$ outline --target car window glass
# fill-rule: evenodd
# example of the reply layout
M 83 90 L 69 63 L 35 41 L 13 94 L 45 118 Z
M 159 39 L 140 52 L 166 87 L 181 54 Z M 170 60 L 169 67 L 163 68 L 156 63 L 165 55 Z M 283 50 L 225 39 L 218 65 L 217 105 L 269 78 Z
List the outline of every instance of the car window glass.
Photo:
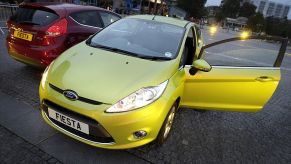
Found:
M 102 20 L 105 27 L 114 22 L 120 19 L 121 18 L 117 16 L 106 12 L 99 12 Z
M 202 43 L 202 37 L 201 39 L 202 35 L 201 31 L 199 27 L 195 26 L 197 38 L 198 43 L 198 47 L 199 45 L 200 44 Z
M 159 57 L 175 58 L 177 54 L 180 47 L 180 43 L 184 35 L 184 28 L 173 25 L 168 24 L 154 21 L 150 20 L 144 20 L 131 18 L 127 18 L 116 22 L 101 31 L 91 39 L 91 45 L 101 45 L 105 46 L 119 49 L 142 55 L 146 56 Z
M 193 30 L 191 30 L 193 29 L 189 30 L 187 37 L 189 38 L 193 38 Z
M 56 14 L 48 11 L 44 11 L 39 9 L 35 9 L 23 7 L 20 7 L 17 11 L 15 15 L 13 15 L 10 19 L 18 23 L 32 23 L 32 24 L 44 26 L 49 24 L 55 20 L 59 18 L 60 17 Z
M 181 57 L 180 64 L 181 65 L 191 65 L 193 61 L 194 53 L 194 35 L 193 35 L 194 33 L 193 28 L 190 28 L 189 32 L 188 32 L 184 47 L 183 53 Z
M 217 66 L 223 66 L 246 67 L 272 67 L 275 62 L 278 55 L 281 43 L 273 41 L 260 40 L 256 39 L 251 40 L 233 41 L 211 47 L 206 49 L 205 52 L 206 53 L 204 57 L 207 62 L 212 65 Z
M 97 11 L 84 11 L 80 12 L 74 13 L 70 15 L 75 21 L 83 25 L 86 25 L 96 27 L 100 27 L 101 29 L 102 25 L 102 24 L 99 18 Z

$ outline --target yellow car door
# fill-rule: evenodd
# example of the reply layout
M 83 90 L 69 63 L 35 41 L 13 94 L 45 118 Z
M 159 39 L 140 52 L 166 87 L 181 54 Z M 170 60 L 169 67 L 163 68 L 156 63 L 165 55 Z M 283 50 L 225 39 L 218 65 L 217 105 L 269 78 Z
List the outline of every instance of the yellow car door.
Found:
M 280 80 L 280 66 L 285 53 L 287 44 L 286 40 L 278 38 L 266 38 L 269 40 L 283 41 L 277 57 L 275 57 L 275 62 L 270 66 L 230 66 L 226 65 L 220 66 L 212 66 L 212 69 L 208 72 L 200 71 L 198 70 L 193 76 L 188 73 L 191 66 L 185 66 L 185 78 L 184 91 L 182 99 L 181 106 L 190 108 L 212 110 L 234 111 L 245 112 L 256 112 L 263 108 L 275 91 Z M 241 39 L 239 37 L 230 39 L 202 47 L 203 52 L 207 48 L 228 42 Z M 251 37 L 250 39 L 262 38 L 260 37 Z M 241 54 L 244 51 L 237 51 Z M 264 59 L 264 55 L 260 58 Z M 246 51 L 250 50 L 243 50 Z

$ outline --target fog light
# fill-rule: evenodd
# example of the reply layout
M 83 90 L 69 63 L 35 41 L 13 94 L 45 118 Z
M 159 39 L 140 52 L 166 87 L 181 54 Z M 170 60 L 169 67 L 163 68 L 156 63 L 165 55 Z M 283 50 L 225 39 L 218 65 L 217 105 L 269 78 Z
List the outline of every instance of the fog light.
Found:
M 140 139 L 144 138 L 147 134 L 147 132 L 145 131 L 139 130 L 141 131 L 137 131 L 133 133 L 134 138 L 136 139 Z

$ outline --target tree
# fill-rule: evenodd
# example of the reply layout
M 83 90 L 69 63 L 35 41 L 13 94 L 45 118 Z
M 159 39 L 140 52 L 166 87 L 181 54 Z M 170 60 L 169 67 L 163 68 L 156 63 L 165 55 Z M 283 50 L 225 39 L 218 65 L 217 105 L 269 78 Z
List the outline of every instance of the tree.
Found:
M 289 24 L 287 19 L 281 19 L 275 18 L 271 16 L 272 17 L 267 17 L 265 21 L 265 29 L 267 34 L 270 35 L 285 37 L 289 36 L 290 38 L 291 25 Z
M 225 19 L 225 17 L 224 12 L 223 14 L 221 7 L 217 12 L 215 16 L 215 18 L 217 22 L 220 22 Z
M 286 16 L 282 21 L 281 19 L 281 26 L 280 24 L 281 28 L 280 36 L 284 37 L 288 37 L 288 32 L 289 34 L 288 29 L 289 31 L 288 27 L 289 23 L 288 25 L 288 20 Z
M 290 22 L 289 20 L 287 29 L 288 33 L 287 34 L 289 39 L 291 39 L 291 20 Z
M 247 28 L 248 28 L 255 32 L 262 32 L 264 28 L 265 24 L 265 21 L 263 15 L 260 13 L 255 13 L 253 16 L 249 17 L 247 24 Z
M 178 0 L 178 7 L 179 7 L 185 10 L 189 15 L 190 16 L 196 18 L 200 18 L 205 15 L 206 11 L 204 7 L 207 0 Z
M 217 19 L 221 20 L 225 18 L 225 17 L 236 18 L 239 16 L 243 17 L 247 17 L 248 18 L 256 13 L 256 6 L 250 3 L 246 2 L 241 6 L 240 4 L 240 0 L 225 0 L 220 13 L 218 13 L 217 18 Z
M 225 1 L 222 7 L 222 13 L 224 14 L 221 14 L 225 17 L 236 18 L 238 15 L 240 7 L 240 0 L 225 0 Z
M 256 6 L 250 3 L 246 2 L 240 7 L 239 12 L 239 16 L 243 17 L 247 17 L 248 18 L 256 14 Z

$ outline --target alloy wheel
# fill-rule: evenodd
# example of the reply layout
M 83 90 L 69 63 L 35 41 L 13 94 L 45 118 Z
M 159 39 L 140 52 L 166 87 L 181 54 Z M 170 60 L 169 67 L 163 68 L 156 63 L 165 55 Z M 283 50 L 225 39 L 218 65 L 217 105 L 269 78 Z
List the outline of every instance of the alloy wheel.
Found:
M 172 127 L 175 115 L 176 107 L 174 106 L 172 106 L 170 113 L 167 118 L 167 120 L 164 133 L 163 136 L 164 138 L 168 138 L 167 137 Z

